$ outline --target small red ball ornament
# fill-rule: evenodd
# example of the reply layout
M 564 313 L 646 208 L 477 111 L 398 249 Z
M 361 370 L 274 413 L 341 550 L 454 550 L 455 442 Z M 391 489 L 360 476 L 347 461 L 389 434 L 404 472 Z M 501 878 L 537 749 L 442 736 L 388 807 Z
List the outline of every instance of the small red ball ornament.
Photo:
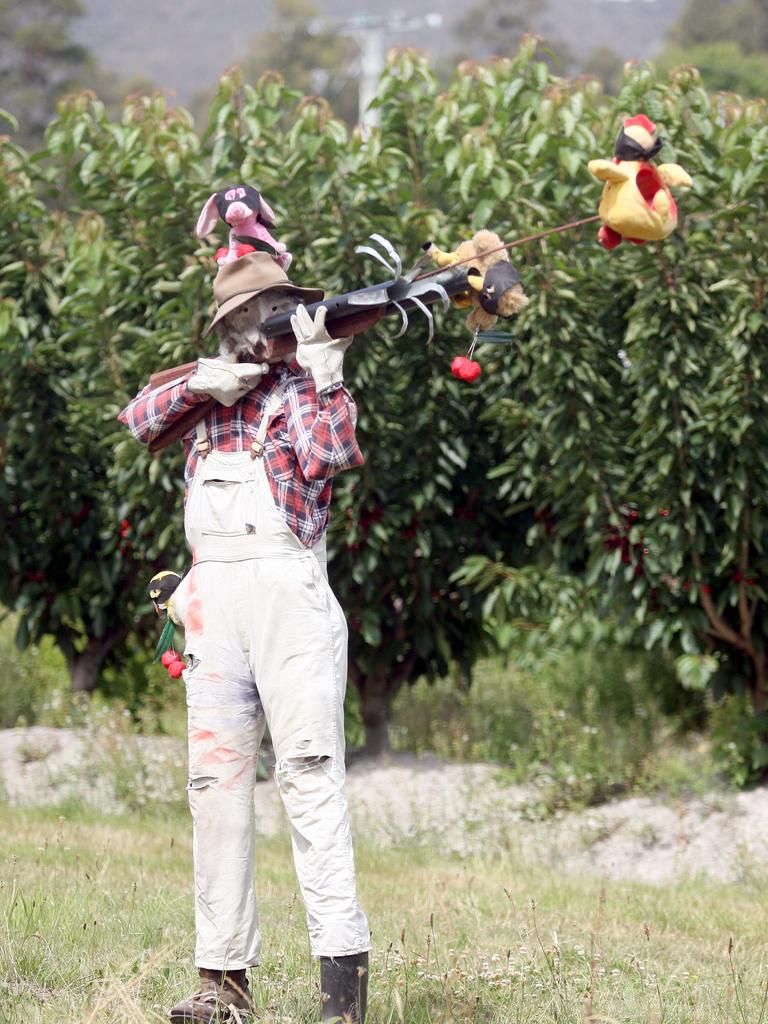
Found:
M 456 356 L 451 363 L 451 373 L 456 378 L 470 383 L 475 381 L 480 375 L 482 371 L 479 363 L 464 356 Z
M 451 367 L 451 372 L 454 377 L 458 379 L 462 379 L 462 370 L 464 366 L 469 360 L 464 356 L 459 355 L 452 360 Z
M 467 360 L 463 368 L 462 379 L 470 383 L 474 382 L 480 376 L 482 371 L 479 363 L 472 360 Z
M 180 677 L 185 667 L 184 663 L 180 658 L 170 664 L 167 669 L 170 677 L 176 679 Z
M 164 652 L 161 657 L 161 663 L 166 669 L 174 662 L 181 659 L 177 651 L 169 649 Z

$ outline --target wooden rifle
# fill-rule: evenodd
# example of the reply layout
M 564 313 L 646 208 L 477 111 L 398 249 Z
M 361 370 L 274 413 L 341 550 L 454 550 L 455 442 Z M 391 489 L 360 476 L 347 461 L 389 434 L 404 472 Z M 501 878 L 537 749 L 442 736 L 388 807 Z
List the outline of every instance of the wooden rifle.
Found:
M 426 252 L 406 274 L 401 273 L 400 260 L 387 242 L 384 247 L 395 264 L 384 263 L 397 274 L 393 279 L 365 288 L 330 297 L 308 305 L 307 309 L 312 319 L 321 306 L 327 307 L 326 328 L 333 338 L 357 335 L 369 329 L 385 317 L 397 314 L 401 317 L 401 327 L 396 337 L 403 336 L 409 324 L 409 312 L 417 310 L 426 316 L 429 324 L 429 341 L 434 335 L 434 321 L 429 306 L 439 301 L 447 310 L 451 298 L 458 298 L 469 291 L 467 266 L 451 267 L 416 277 L 431 259 Z M 213 398 L 193 407 L 149 443 L 149 452 L 156 453 L 182 437 L 210 412 L 216 403 Z M 277 355 L 295 351 L 296 341 L 290 323 L 292 312 L 284 312 L 268 318 L 261 327 L 266 337 L 274 342 Z M 198 365 L 195 361 L 152 374 L 149 386 L 156 388 L 191 375 Z M 359 247 L 358 251 L 373 255 L 381 262 L 385 262 L 378 253 L 367 247 Z M 377 241 L 385 243 L 381 236 L 371 236 Z

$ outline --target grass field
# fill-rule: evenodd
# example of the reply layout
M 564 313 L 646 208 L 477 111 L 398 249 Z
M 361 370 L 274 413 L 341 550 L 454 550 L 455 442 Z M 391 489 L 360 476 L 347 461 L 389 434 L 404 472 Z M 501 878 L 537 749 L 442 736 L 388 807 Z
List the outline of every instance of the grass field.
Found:
M 422 849 L 377 850 L 358 838 L 360 890 L 373 930 L 375 948 L 371 968 L 370 1024 L 476 1022 L 487 1024 L 566 1022 L 670 1024 L 760 1024 L 767 1022 L 768 948 L 768 899 L 762 879 L 726 886 L 703 881 L 654 888 L 562 877 L 511 858 L 456 860 Z M 193 986 L 190 836 L 187 817 L 101 820 L 84 812 L 20 811 L 0 806 L 0 1022 L 72 1022 L 141 1024 L 165 1020 L 165 1010 Z M 254 989 L 263 1022 L 317 1022 L 317 968 L 310 956 L 286 838 L 262 843 L 257 865 L 265 941 L 262 967 L 253 972 Z

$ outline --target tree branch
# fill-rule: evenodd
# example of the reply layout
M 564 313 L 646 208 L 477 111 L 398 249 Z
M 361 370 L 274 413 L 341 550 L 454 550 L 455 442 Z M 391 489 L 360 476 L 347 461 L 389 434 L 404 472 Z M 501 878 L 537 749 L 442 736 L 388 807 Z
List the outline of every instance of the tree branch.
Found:
M 747 654 L 755 661 L 755 652 L 751 643 L 732 628 L 727 623 L 718 612 L 709 592 L 705 591 L 700 585 L 699 590 L 700 601 L 711 627 L 712 632 L 721 639 Z M 695 568 L 700 578 L 702 566 L 698 552 L 692 547 L 691 556 Z
M 759 605 L 759 597 L 755 596 L 751 602 L 751 606 L 749 611 L 750 627 L 750 632 L 754 622 L 755 618 L 757 609 Z
M 738 585 L 738 605 L 742 637 L 746 640 L 751 639 L 751 619 L 748 604 L 746 589 L 746 579 L 748 571 L 748 562 L 749 542 L 748 538 L 749 520 L 749 511 L 745 509 L 743 526 L 744 536 L 739 564 L 740 579 Z

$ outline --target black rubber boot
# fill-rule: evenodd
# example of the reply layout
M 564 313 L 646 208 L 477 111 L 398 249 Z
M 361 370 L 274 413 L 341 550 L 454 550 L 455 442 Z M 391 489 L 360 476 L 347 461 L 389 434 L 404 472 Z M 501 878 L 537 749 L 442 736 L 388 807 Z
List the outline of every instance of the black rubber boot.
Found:
M 348 956 L 330 957 L 320 957 L 320 984 L 323 1003 L 323 1022 L 340 1020 L 347 1024 L 364 1024 L 366 1012 L 368 981 L 368 952 Z

